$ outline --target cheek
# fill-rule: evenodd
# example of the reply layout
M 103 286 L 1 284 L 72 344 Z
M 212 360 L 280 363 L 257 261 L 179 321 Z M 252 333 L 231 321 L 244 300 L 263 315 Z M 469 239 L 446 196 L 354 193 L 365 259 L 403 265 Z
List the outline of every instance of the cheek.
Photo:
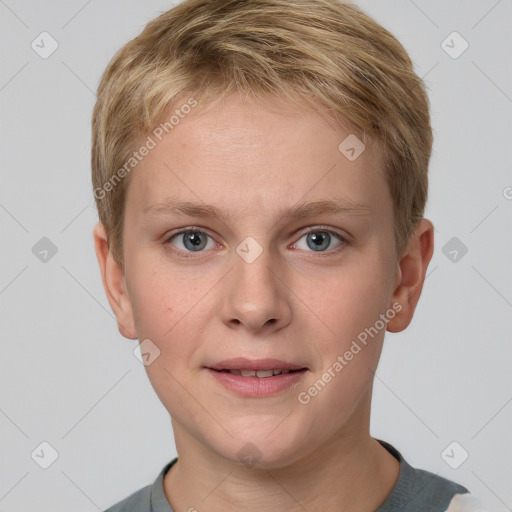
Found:
M 302 394 L 299 401 L 305 408 L 304 412 L 316 417 L 337 417 L 338 423 L 347 419 L 371 384 L 378 364 L 387 323 L 380 318 L 388 312 L 391 279 L 387 263 L 375 253 L 339 268 L 335 279 L 324 280 L 322 289 L 323 293 L 316 292 L 310 296 L 308 303 L 314 305 L 318 317 L 313 321 L 319 326 L 314 345 L 319 365 L 306 384 L 301 390 Z M 311 328 L 313 324 L 308 320 Z
M 203 290 L 201 286 L 192 286 L 190 280 L 170 272 L 168 268 L 140 263 L 138 268 L 152 268 L 151 272 L 145 271 L 131 275 L 131 290 L 133 311 L 139 340 L 149 339 L 157 347 L 158 355 L 145 369 L 153 389 L 167 410 L 172 411 L 180 417 L 185 409 L 184 404 L 191 400 L 187 392 L 188 367 L 194 360 L 202 335 L 202 319 L 205 314 L 206 301 L 201 301 L 207 290 Z
M 204 293 L 201 287 L 201 280 L 196 279 L 180 274 L 179 269 L 174 268 L 156 251 L 150 249 L 139 251 L 133 259 L 129 277 L 130 289 L 130 296 L 139 336 L 159 340 L 162 344 L 167 339 L 172 337 L 177 328 L 189 313 L 193 313 L 196 305 Z
M 195 372 L 204 361 L 201 357 L 204 340 L 211 338 L 212 326 L 219 323 L 215 299 L 216 295 L 210 291 L 218 284 L 219 275 L 200 273 L 199 266 L 195 269 L 173 266 L 162 258 L 154 256 L 147 250 L 146 261 L 140 256 L 137 262 L 138 273 L 132 273 L 130 283 L 133 310 L 139 340 L 150 339 L 159 349 L 159 357 L 150 365 L 145 368 L 154 389 L 169 410 L 179 409 L 190 397 L 183 391 L 191 377 L 191 371 Z
M 298 315 L 295 321 L 304 322 L 304 328 L 317 332 L 319 341 L 322 346 L 319 352 L 328 355 L 332 358 L 333 354 L 342 351 L 349 346 L 351 341 L 367 328 L 373 326 L 381 314 L 385 312 L 388 305 L 390 293 L 390 279 L 388 270 L 376 257 L 366 262 L 362 260 L 353 264 L 341 265 L 336 271 L 315 280 L 313 287 L 310 279 L 301 283 L 297 281 L 294 285 L 294 290 L 303 303 L 300 308 L 304 312 Z

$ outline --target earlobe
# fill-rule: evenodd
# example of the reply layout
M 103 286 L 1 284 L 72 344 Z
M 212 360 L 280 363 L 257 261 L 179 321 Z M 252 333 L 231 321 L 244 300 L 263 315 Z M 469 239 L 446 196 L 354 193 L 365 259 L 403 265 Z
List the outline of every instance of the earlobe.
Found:
M 108 246 L 106 231 L 102 223 L 98 222 L 95 226 L 93 232 L 96 255 L 99 263 L 103 284 L 107 297 L 109 303 L 116 317 L 119 331 L 123 337 L 130 339 L 138 339 L 135 327 L 132 308 L 129 296 L 127 290 L 123 271 L 113 257 Z
M 398 302 L 401 306 L 400 311 L 387 323 L 387 330 L 390 332 L 398 332 L 402 331 L 409 325 L 412 320 L 416 306 L 420 297 L 428 265 L 433 255 L 434 243 L 434 228 L 432 222 L 426 219 L 422 219 L 418 225 L 398 265 L 396 282 L 391 304 Z

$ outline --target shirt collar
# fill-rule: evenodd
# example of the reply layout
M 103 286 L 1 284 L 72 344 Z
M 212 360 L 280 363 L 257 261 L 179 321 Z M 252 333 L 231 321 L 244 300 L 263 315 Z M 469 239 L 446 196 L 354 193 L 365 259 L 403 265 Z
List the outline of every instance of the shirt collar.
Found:
M 165 495 L 164 490 L 164 479 L 165 475 L 173 465 L 177 462 L 178 458 L 176 457 L 165 466 L 160 473 L 154 483 L 151 490 L 150 503 L 150 512 L 174 512 L 170 505 Z

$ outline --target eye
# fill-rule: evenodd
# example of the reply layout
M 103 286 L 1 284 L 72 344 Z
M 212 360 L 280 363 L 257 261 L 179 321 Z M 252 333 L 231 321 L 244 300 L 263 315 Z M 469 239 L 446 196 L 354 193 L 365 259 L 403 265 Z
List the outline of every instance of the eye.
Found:
M 170 244 L 184 252 L 200 252 L 204 249 L 211 249 L 216 245 L 215 241 L 203 231 L 193 229 L 189 229 L 176 233 L 169 238 L 163 243 Z
M 319 228 L 310 228 L 292 247 L 307 251 L 320 252 L 334 252 L 340 249 L 349 242 L 341 235 L 333 231 Z M 199 229 L 189 228 L 173 234 L 164 241 L 164 245 L 172 245 L 178 252 L 185 253 L 203 252 L 206 250 L 219 246 L 207 233 Z
M 302 236 L 297 243 L 293 245 L 294 248 L 298 248 L 302 250 L 306 250 L 310 249 L 315 252 L 332 252 L 346 245 L 347 241 L 344 237 L 337 233 L 332 231 L 315 228 L 310 228 L 307 233 Z M 306 243 L 301 247 L 299 245 L 304 238 Z M 338 244 L 333 249 L 333 242 Z M 334 250 L 330 251 L 326 251 L 329 247 Z

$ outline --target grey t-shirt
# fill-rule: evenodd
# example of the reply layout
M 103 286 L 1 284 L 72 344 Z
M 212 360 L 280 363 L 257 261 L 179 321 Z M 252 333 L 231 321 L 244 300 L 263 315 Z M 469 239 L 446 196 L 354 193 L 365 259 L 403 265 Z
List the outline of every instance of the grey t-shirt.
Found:
M 449 512 L 453 510 L 470 512 L 482 510 L 472 502 L 466 501 L 468 490 L 460 485 L 424 470 L 416 469 L 409 465 L 395 448 L 386 442 L 378 440 L 400 463 L 400 470 L 397 482 L 385 501 L 375 512 Z M 165 496 L 163 482 L 165 474 L 178 459 L 176 457 L 164 467 L 153 484 L 140 489 L 104 512 L 174 512 Z

